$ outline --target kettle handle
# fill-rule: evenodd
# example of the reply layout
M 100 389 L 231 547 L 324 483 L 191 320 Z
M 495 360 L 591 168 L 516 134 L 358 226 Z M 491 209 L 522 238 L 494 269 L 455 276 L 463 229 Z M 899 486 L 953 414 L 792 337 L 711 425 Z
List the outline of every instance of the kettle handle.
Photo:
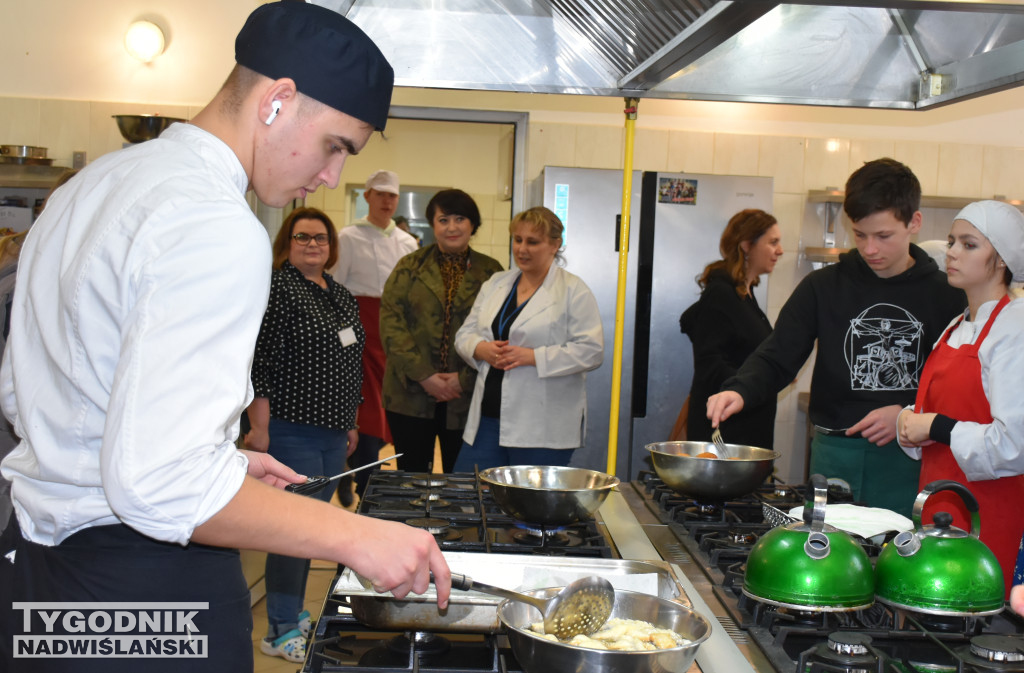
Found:
M 813 474 L 810 479 L 810 485 L 814 496 L 805 498 L 803 514 L 803 521 L 815 532 L 822 532 L 824 528 L 828 489 L 827 479 L 821 474 Z
M 824 559 L 830 554 L 830 540 L 824 533 L 828 486 L 827 481 L 822 474 L 814 474 L 811 478 L 811 486 L 813 490 L 813 503 L 809 500 L 805 499 L 803 519 L 811 527 L 804 545 L 804 552 L 812 559 Z
M 970 513 L 971 521 L 970 535 L 976 538 L 980 537 L 980 524 L 979 505 L 975 497 L 964 485 L 952 480 L 935 480 L 924 486 L 916 498 L 913 506 L 912 519 L 916 530 L 920 530 L 922 526 L 922 513 L 926 502 L 931 495 L 943 491 L 953 491 L 959 495 Z

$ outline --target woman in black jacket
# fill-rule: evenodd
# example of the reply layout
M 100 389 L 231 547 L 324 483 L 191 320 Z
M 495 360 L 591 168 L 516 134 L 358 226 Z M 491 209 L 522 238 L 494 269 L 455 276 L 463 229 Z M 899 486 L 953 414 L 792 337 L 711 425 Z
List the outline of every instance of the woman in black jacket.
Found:
M 698 301 L 687 309 L 680 318 L 681 331 L 689 336 L 693 346 L 694 375 L 690 391 L 686 439 L 694 441 L 710 441 L 712 428 L 706 414 L 707 397 L 719 392 L 723 382 L 735 373 L 745 360 L 772 331 L 772 327 L 751 291 L 759 282 L 760 276 L 771 272 L 783 252 L 780 229 L 775 218 L 762 210 L 746 209 L 732 216 L 722 235 L 719 248 L 723 258 L 707 265 L 696 281 L 703 290 Z M 728 443 L 773 448 L 776 403 L 774 399 L 762 405 L 745 410 L 722 424 L 722 435 Z

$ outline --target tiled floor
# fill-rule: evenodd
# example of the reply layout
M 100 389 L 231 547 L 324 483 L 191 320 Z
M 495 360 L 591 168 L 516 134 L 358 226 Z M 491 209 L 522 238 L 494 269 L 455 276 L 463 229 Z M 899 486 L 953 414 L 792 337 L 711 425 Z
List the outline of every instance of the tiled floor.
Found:
M 266 605 L 265 600 L 260 600 L 252 609 L 253 625 L 254 673 L 294 673 L 301 669 L 301 664 L 292 663 L 281 658 L 264 655 L 259 648 L 259 642 L 266 634 L 267 628 Z M 337 563 L 313 560 L 307 583 L 305 606 L 315 621 L 318 617 L 325 597 L 337 572 Z M 388 443 L 381 451 L 380 458 L 394 455 L 394 447 Z M 356 496 L 355 503 L 347 509 L 354 511 L 358 504 L 358 496 Z M 435 465 L 441 465 L 440 455 L 435 453 Z M 336 495 L 331 503 L 341 506 Z M 385 465 L 383 469 L 393 469 L 391 465 Z

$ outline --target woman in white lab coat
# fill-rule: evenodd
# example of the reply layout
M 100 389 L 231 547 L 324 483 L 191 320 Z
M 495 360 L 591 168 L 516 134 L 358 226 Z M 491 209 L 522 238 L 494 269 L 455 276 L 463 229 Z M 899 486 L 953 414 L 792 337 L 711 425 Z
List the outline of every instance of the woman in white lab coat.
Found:
M 603 332 L 596 299 L 582 280 L 554 263 L 562 243 L 563 224 L 548 208 L 536 207 L 514 216 L 511 225 L 513 256 L 518 268 L 492 276 L 482 287 L 468 317 L 454 340 L 459 355 L 478 371 L 462 446 L 455 468 L 456 473 L 508 464 L 568 465 L 574 449 L 583 446 L 586 408 L 586 372 L 599 367 L 603 359 Z

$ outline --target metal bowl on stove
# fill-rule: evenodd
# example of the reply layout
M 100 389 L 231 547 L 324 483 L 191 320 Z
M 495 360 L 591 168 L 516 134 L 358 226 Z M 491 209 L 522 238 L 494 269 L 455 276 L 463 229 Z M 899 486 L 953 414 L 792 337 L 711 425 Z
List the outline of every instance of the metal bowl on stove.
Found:
M 530 605 L 510 600 L 503 601 L 498 608 L 498 618 L 506 629 L 511 648 L 525 673 L 545 673 L 549 671 L 584 671 L 591 673 L 685 673 L 693 663 L 700 645 L 710 637 L 712 628 L 707 619 L 691 609 L 673 601 L 642 593 L 617 590 L 611 617 L 640 620 L 674 631 L 690 642 L 682 646 L 663 650 L 645 651 L 622 651 L 585 648 L 549 640 L 529 630 L 530 624 L 542 620 L 540 611 Z M 560 587 L 525 592 L 546 598 L 552 597 L 560 591 Z
M 721 502 L 748 494 L 758 488 L 772 472 L 775 461 L 781 454 L 772 450 L 742 445 L 727 444 L 733 458 L 725 459 L 697 458 L 698 454 L 716 451 L 711 442 L 686 441 L 655 442 L 645 446 L 650 452 L 654 468 L 659 478 L 674 491 L 693 498 L 700 502 L 711 503 Z
M 479 473 L 481 482 L 487 484 L 494 500 L 503 512 L 525 523 L 547 526 L 565 526 L 591 517 L 619 481 L 617 477 L 600 472 L 580 468 L 551 466 L 505 466 L 486 469 Z
M 158 137 L 167 127 L 176 122 L 185 122 L 185 119 L 155 115 L 113 115 L 123 138 L 129 143 L 138 143 Z

